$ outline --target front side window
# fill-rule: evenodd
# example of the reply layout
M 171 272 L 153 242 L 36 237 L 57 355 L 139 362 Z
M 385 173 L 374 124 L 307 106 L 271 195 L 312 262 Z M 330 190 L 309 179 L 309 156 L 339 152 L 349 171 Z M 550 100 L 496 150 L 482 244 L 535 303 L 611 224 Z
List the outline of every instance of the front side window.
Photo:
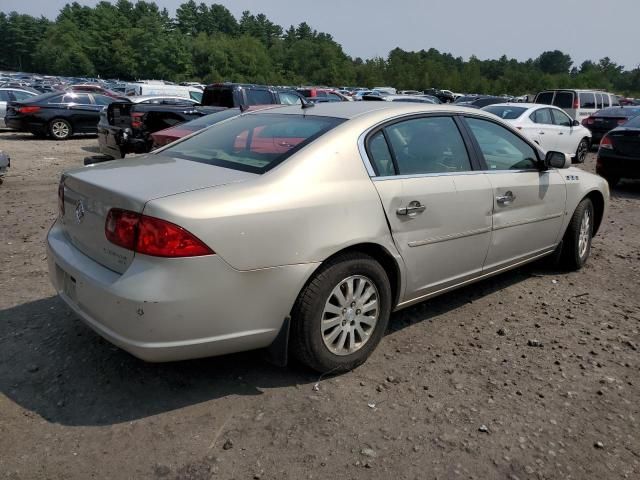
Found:
M 579 94 L 580 100 L 580 107 L 583 108 L 595 109 L 596 107 L 595 96 L 593 93 L 587 92 L 582 92 Z
M 505 128 L 490 121 L 474 118 L 467 118 L 466 120 L 481 149 L 486 164 L 489 170 L 508 170 L 535 169 L 537 166 L 537 156 L 534 148 L 516 135 Z
M 566 92 L 560 91 L 556 93 L 553 103 L 557 107 L 565 109 L 569 109 L 573 108 L 573 104 L 574 96 L 572 92 Z
M 270 104 L 274 103 L 272 95 L 270 91 L 266 90 L 248 89 L 246 91 L 246 95 L 247 105 L 257 105 Z
M 463 139 L 452 117 L 425 117 L 398 122 L 385 128 L 386 134 L 397 163 L 398 174 L 403 175 L 457 172 L 471 170 L 471 163 Z
M 554 123 L 553 122 L 549 108 L 543 108 L 533 112 L 529 118 L 535 123 L 540 124 L 550 125 Z
M 262 114 L 250 114 L 239 116 L 213 126 L 190 138 L 164 150 L 158 154 L 254 173 L 264 173 L 283 161 L 300 149 L 344 121 L 338 118 L 304 115 Z
M 61 98 L 63 99 L 58 103 L 67 104 L 89 105 L 93 104 L 92 103 L 88 94 L 83 94 L 72 93 L 66 94 Z M 48 103 L 53 103 L 52 101 Z M 59 102 L 54 102 L 57 103 Z
M 555 109 L 550 109 L 553 117 L 553 123 L 558 126 L 569 127 L 572 125 L 572 120 L 562 111 Z
M 199 103 L 201 103 L 203 95 L 203 93 L 201 92 L 195 92 L 191 91 L 189 94 L 191 99 Z

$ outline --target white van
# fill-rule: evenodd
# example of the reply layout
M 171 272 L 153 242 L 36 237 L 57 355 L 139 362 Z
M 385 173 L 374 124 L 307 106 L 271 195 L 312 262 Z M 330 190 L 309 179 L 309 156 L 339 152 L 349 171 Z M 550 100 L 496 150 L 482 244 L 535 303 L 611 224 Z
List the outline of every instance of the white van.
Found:
M 203 92 L 201 89 L 194 87 L 175 85 L 160 83 L 135 83 L 126 83 L 125 95 L 130 96 L 171 96 L 189 98 L 201 103 Z
M 601 109 L 619 105 L 619 101 L 617 95 L 598 90 L 559 89 L 540 91 L 535 98 L 534 103 L 540 104 L 553 105 L 562 109 L 572 118 L 581 122 L 584 119 Z

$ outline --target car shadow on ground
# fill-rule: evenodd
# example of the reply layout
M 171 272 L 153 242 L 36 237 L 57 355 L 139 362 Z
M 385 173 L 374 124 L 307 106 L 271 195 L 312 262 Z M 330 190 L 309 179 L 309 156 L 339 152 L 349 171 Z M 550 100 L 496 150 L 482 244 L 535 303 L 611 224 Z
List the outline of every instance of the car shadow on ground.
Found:
M 635 199 L 640 198 L 640 180 L 631 180 L 623 179 L 613 188 L 611 190 L 611 196 L 615 198 L 622 198 Z
M 221 357 L 162 364 L 146 363 L 111 345 L 81 323 L 58 297 L 50 297 L 0 311 L 0 391 L 15 403 L 53 423 L 77 426 L 108 425 L 135 420 L 231 395 L 261 395 L 262 389 L 309 384 L 318 381 L 319 375 L 295 364 L 282 369 L 265 362 L 263 352 L 249 352 Z M 549 272 L 533 266 L 503 274 L 444 295 L 393 314 L 388 335 L 420 322 L 429 321 L 476 299 L 525 280 L 534 272 Z
M 82 146 L 81 149 L 86 152 L 91 153 L 100 153 L 100 149 L 99 146 Z

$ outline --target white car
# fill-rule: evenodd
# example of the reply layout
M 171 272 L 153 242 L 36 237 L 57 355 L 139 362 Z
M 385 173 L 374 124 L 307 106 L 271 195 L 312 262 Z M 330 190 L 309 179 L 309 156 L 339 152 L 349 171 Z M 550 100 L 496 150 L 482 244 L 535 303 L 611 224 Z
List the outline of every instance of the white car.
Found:
M 492 113 L 511 124 L 546 151 L 557 151 L 571 155 L 574 162 L 583 163 L 585 159 L 591 144 L 591 132 L 577 121 L 572 119 L 560 108 L 548 105 L 519 103 L 505 103 L 486 106 L 483 110 Z

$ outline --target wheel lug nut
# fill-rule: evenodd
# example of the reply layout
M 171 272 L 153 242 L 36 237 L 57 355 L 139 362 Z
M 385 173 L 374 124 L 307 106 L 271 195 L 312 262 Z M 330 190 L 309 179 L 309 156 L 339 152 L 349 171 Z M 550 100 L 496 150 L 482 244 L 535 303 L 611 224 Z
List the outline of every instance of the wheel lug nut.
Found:
M 351 307 L 355 307 L 356 303 L 355 305 L 355 302 L 352 302 L 351 305 Z
M 359 309 L 357 309 L 356 312 L 357 315 L 360 315 L 361 314 L 361 310 Z

